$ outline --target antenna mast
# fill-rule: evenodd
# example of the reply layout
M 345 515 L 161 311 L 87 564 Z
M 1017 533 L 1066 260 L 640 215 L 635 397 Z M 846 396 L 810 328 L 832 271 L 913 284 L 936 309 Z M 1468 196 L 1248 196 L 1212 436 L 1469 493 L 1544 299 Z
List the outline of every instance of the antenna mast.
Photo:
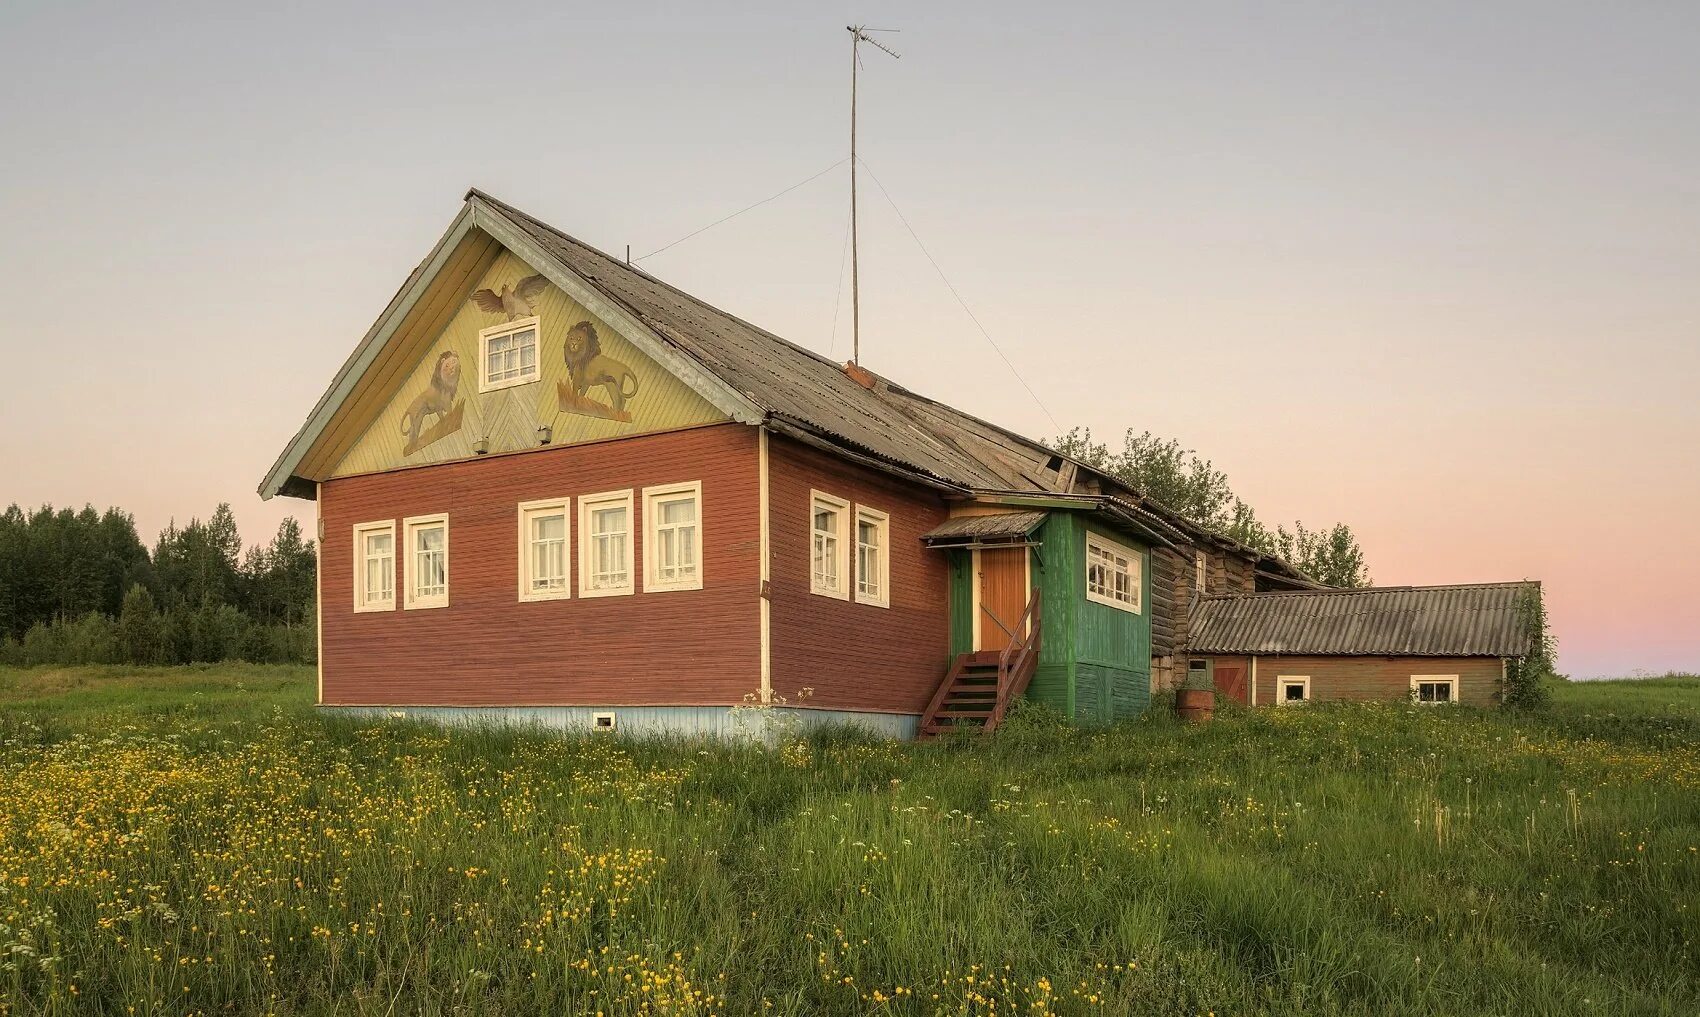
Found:
M 864 40 L 894 58 L 900 58 L 899 54 L 869 36 L 868 32 L 896 32 L 896 29 L 873 29 L 859 25 L 846 27 L 853 37 L 852 81 L 850 126 L 851 228 L 853 345 L 851 362 L 859 365 L 859 266 L 857 209 L 856 156 L 857 73 L 860 65 L 859 46 Z

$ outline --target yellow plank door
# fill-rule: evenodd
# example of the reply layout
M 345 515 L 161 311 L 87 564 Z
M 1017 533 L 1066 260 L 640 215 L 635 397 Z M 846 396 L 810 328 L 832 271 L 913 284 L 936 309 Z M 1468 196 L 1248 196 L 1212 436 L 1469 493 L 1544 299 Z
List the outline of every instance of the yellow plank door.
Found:
M 975 552 L 975 650 L 1001 651 L 1006 648 L 1015 629 L 1025 610 L 1028 598 L 1028 548 L 1022 547 L 1005 549 L 983 549 Z

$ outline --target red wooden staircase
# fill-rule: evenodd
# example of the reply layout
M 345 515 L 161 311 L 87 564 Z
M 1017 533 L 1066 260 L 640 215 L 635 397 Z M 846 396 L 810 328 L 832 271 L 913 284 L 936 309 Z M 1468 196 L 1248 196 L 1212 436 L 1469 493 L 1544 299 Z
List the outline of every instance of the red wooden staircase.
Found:
M 929 740 L 952 730 L 971 729 L 990 734 L 1002 723 L 1010 706 L 1024 694 L 1036 670 L 1040 641 L 1040 591 L 1034 590 L 1021 618 L 1010 632 L 1010 642 L 1004 649 L 968 652 L 957 655 L 922 717 L 917 736 L 918 740 Z

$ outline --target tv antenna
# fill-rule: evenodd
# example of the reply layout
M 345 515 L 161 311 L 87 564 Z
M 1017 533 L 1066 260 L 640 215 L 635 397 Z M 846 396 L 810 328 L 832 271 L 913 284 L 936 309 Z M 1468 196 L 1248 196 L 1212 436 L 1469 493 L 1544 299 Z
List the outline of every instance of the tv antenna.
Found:
M 896 59 L 901 55 L 872 37 L 868 33 L 894 33 L 901 30 L 869 28 L 861 25 L 845 26 L 852 35 L 852 81 L 850 126 L 851 234 L 853 343 L 851 364 L 859 364 L 859 270 L 857 224 L 856 140 L 857 74 L 860 66 L 859 45 L 866 42 Z

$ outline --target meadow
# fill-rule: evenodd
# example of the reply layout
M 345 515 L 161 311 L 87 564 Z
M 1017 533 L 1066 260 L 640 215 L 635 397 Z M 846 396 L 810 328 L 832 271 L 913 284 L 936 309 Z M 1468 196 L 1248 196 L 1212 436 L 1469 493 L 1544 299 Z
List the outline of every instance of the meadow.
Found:
M 872 742 L 839 733 L 761 745 L 661 744 L 357 722 L 316 713 L 308 669 L 238 666 L 196 670 L 0 670 L 0 1015 L 375 1014 L 1660 1014 L 1700 1014 L 1700 678 L 1564 686 L 1536 713 L 1398 704 L 1228 711 L 1203 728 L 1182 727 L 1160 710 L 1113 729 L 1075 731 L 1028 710 L 991 740 L 918 746 Z

